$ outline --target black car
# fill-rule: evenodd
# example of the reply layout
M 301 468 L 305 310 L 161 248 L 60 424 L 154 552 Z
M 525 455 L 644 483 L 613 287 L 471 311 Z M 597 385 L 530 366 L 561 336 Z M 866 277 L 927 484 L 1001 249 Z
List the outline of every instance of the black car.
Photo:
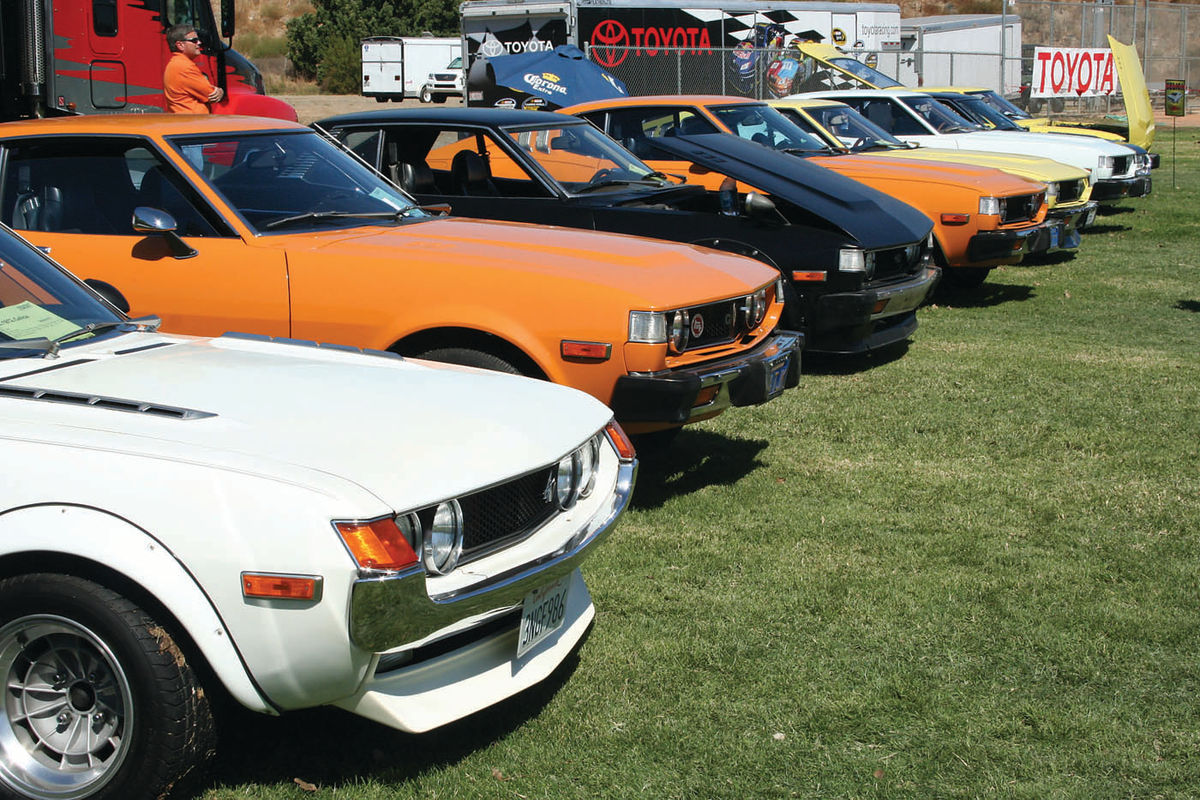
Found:
M 455 215 L 627 233 L 696 244 L 750 256 L 775 266 L 789 279 L 784 325 L 806 332 L 806 350 L 831 353 L 859 353 L 905 341 L 917 327 L 915 311 L 935 285 L 940 272 L 927 261 L 931 220 L 902 202 L 818 166 L 723 135 L 664 137 L 662 144 L 699 168 L 731 176 L 718 192 L 655 171 L 585 120 L 557 113 L 480 108 L 367 111 L 325 119 L 314 126 L 335 137 L 424 204 L 448 203 Z

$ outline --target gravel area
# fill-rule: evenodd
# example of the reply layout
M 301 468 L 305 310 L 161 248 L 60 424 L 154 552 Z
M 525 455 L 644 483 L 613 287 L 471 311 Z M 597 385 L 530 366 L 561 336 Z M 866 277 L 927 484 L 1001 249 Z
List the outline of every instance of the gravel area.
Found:
M 306 125 L 329 116 L 346 113 L 387 108 L 397 105 L 409 106 L 420 105 L 420 101 L 415 98 L 406 99 L 402 104 L 390 103 L 380 103 L 373 98 L 356 95 L 275 95 L 280 99 L 290 104 L 296 109 L 300 122 Z M 461 98 L 448 98 L 447 105 L 461 105 Z

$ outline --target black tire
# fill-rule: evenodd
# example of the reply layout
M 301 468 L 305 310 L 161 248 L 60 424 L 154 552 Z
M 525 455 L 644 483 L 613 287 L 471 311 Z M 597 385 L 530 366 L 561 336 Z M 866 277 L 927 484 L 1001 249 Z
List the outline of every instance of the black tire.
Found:
M 434 104 L 444 104 L 447 99 L 447 95 L 443 94 L 436 94 L 431 97 Z
M 991 272 L 991 268 L 963 267 L 952 267 L 944 270 L 939 284 L 948 291 L 955 291 L 972 290 L 980 287 Z
M 163 796 L 188 774 L 199 776 L 214 750 L 215 732 L 209 702 L 179 646 L 163 626 L 131 601 L 96 583 L 67 575 L 29 574 L 0 581 L 0 678 L 8 689 L 0 706 L 0 798 L 60 797 L 75 800 L 149 800 Z M 86 729 L 91 735 L 77 738 Z
M 419 99 L 421 103 L 429 103 L 432 101 L 433 97 L 430 87 L 423 85 L 419 93 Z
M 387 103 L 389 98 L 385 95 L 376 95 L 375 98 L 376 102 L 381 103 Z
M 415 358 L 474 367 L 494 371 L 518 375 L 524 374 L 518 368 L 501 357 L 482 351 L 466 348 L 449 347 L 432 349 L 416 355 Z

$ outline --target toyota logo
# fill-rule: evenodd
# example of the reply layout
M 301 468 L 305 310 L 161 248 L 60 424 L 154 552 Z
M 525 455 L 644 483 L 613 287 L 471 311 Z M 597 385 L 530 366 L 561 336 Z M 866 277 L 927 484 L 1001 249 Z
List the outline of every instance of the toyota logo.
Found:
M 629 41 L 629 34 L 625 27 L 620 22 L 613 20 L 603 20 L 593 30 L 591 36 L 592 51 L 594 60 L 603 67 L 612 68 L 623 62 L 627 55 L 626 47 Z
M 704 320 L 701 314 L 697 313 L 692 315 L 690 327 L 692 339 L 696 339 L 702 336 L 705 328 Z
M 489 38 L 481 46 L 480 51 L 483 56 L 489 58 L 500 56 L 504 53 L 504 46 L 497 38 Z

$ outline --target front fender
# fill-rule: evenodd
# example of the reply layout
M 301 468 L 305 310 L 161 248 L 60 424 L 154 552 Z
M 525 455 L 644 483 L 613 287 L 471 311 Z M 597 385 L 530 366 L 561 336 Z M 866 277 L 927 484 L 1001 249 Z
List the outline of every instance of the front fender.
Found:
M 252 681 L 223 621 L 209 599 L 183 564 L 154 536 L 129 522 L 102 510 L 83 506 L 54 504 L 22 507 L 0 513 L 0 562 L 23 553 L 59 554 L 65 558 L 83 559 L 120 574 L 149 593 L 177 619 L 227 690 L 241 704 L 254 711 L 275 714 L 275 710 L 264 698 Z M 53 557 L 43 557 L 38 569 L 54 570 Z

